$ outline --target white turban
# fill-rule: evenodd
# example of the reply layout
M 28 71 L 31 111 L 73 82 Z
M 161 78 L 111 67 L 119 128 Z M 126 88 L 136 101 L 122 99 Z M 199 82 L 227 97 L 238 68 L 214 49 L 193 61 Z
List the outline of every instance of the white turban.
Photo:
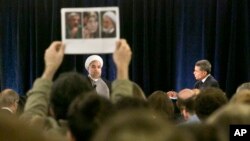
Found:
M 101 57 L 97 55 L 92 55 L 88 57 L 85 62 L 85 69 L 88 70 L 88 68 L 91 62 L 95 61 L 99 61 L 101 65 L 102 68 L 103 64 L 103 61 Z
M 116 23 L 116 17 L 115 13 L 114 13 L 110 11 L 109 11 L 103 14 L 103 18 L 104 17 L 106 16 L 110 18 L 113 22 L 114 23 Z

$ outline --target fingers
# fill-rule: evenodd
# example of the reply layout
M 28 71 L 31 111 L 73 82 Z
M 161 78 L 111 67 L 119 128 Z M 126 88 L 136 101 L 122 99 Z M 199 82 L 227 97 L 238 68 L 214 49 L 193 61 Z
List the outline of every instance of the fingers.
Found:
M 65 48 L 65 44 L 61 44 L 58 49 L 58 53 L 60 54 L 64 54 Z
M 116 41 L 116 50 L 118 50 L 119 49 L 121 44 L 121 40 L 117 40 L 119 41 Z
M 64 44 L 62 42 L 58 41 L 54 41 L 54 43 L 53 41 L 48 49 L 51 49 L 56 51 L 57 52 L 61 50 L 64 50 Z
M 126 40 L 124 39 L 120 39 L 120 40 L 116 42 L 116 52 L 119 51 L 119 52 L 122 51 L 120 52 L 125 51 L 131 53 L 132 53 L 130 48 Z

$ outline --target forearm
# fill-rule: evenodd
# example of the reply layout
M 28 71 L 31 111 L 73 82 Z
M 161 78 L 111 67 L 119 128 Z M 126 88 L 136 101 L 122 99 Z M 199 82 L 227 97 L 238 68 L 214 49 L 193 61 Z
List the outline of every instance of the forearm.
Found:
M 117 67 L 117 78 L 115 79 L 122 80 L 129 80 L 129 76 L 128 71 L 129 73 L 128 66 L 127 67 L 125 66 L 126 67 L 121 68 L 123 67 Z
M 49 104 L 49 93 L 51 89 L 52 83 L 52 81 L 47 79 L 42 78 L 38 78 L 34 83 L 33 87 L 27 94 L 28 97 L 25 105 L 24 112 L 23 114 L 26 115 L 35 116 L 33 115 L 43 116 L 41 117 L 47 116 Z

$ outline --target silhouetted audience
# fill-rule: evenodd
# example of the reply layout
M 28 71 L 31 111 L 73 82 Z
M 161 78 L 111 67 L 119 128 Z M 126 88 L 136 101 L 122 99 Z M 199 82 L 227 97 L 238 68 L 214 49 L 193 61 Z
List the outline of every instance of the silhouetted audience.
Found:
M 19 94 L 15 91 L 12 89 L 5 89 L 1 92 L 0 101 L 0 112 L 3 113 L 12 115 L 16 114 L 18 107 L 19 98 Z
M 225 93 L 220 89 L 218 88 L 217 88 L 212 87 L 208 88 L 201 90 L 199 95 L 197 95 L 195 102 L 195 111 L 201 121 L 203 121 L 208 117 L 214 112 L 222 106 L 228 103 L 228 98 L 227 98 Z
M 103 125 L 97 133 L 93 140 L 94 141 L 166 141 L 174 126 L 169 123 L 159 115 L 157 113 L 147 110 L 141 110 L 143 109 L 138 110 L 134 110 L 130 109 L 132 110 L 123 111 L 119 113 L 110 119 Z
M 211 141 L 225 141 L 229 140 L 228 134 L 229 125 L 234 124 L 250 124 L 250 110 L 249 106 L 250 100 L 250 92 L 248 83 L 244 83 L 238 87 L 236 92 L 229 104 L 225 93 L 220 88 L 215 88 L 217 81 L 211 81 L 210 86 L 206 81 L 211 77 L 211 64 L 206 60 L 201 60 L 196 63 L 194 74 L 197 80 L 205 83 L 195 89 L 184 89 L 177 93 L 173 96 L 162 91 L 155 91 L 147 98 L 139 85 L 129 79 L 129 66 L 132 55 L 131 49 L 125 39 L 119 39 L 116 44 L 116 48 L 113 54 L 113 59 L 117 70 L 116 79 L 112 82 L 110 98 L 106 98 L 99 95 L 93 86 L 89 81 L 88 77 L 76 72 L 66 72 L 61 74 L 53 81 L 55 74 L 62 62 L 64 55 L 64 46 L 62 42 L 53 42 L 44 54 L 45 69 L 41 77 L 37 78 L 32 87 L 27 93 L 27 99 L 23 112 L 19 117 L 12 116 L 0 112 L 1 119 L 0 130 L 0 140 L 5 140 L 12 141 L 16 140 L 57 141 L 78 141 L 82 140 L 89 141 L 129 141 L 133 140 L 140 141 Z M 2 110 L 6 110 L 10 113 L 15 113 L 20 99 L 17 93 L 9 89 L 1 91 L 0 102 Z M 176 99 L 176 105 L 179 109 L 184 121 L 179 121 L 176 125 L 176 121 L 173 99 Z M 96 59 L 92 59 L 86 65 L 88 69 Z M 21 130 L 21 125 L 26 130 Z M 11 103 L 8 108 L 7 102 Z M 202 122 L 204 124 L 193 124 Z M 102 64 L 98 64 L 99 69 Z M 10 129 L 5 127 L 11 127 L 12 131 Z
M 185 124 L 195 124 L 200 123 L 200 120 L 195 111 L 195 107 L 196 95 L 193 90 L 187 88 L 182 90 L 178 93 L 177 104 L 177 105 L 180 110 L 181 114 L 183 117 L 184 121 L 179 123 L 182 125 Z
M 227 140 L 225 141 L 229 141 L 230 133 L 230 125 L 249 125 L 250 123 L 250 108 L 248 104 L 243 104 L 240 103 L 236 104 L 228 104 L 222 107 L 216 111 L 210 116 L 206 119 L 206 123 L 212 125 L 216 127 L 218 132 Z
M 93 91 L 88 93 L 80 95 L 72 102 L 68 113 L 68 122 L 69 132 L 71 136 L 68 138 L 73 141 L 82 141 L 82 140 L 86 141 L 90 141 L 91 139 L 94 135 L 97 129 L 110 117 L 115 113 L 114 107 L 112 103 L 107 99 L 98 95 L 95 91 Z
M 167 120 L 172 121 L 170 122 L 174 122 L 174 106 L 171 100 L 168 96 L 165 95 L 165 92 L 158 90 L 156 91 L 154 91 L 148 98 L 148 102 L 150 107 L 160 114 Z

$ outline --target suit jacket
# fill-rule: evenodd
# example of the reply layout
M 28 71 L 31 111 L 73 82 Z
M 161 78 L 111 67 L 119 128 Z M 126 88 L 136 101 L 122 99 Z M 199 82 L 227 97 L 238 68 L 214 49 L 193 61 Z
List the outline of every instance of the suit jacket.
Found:
M 219 88 L 219 84 L 215 78 L 211 75 L 209 76 L 208 76 L 206 80 L 203 82 L 201 80 L 196 82 L 194 86 L 194 88 L 201 89 L 203 89 L 209 87 L 215 87 Z

